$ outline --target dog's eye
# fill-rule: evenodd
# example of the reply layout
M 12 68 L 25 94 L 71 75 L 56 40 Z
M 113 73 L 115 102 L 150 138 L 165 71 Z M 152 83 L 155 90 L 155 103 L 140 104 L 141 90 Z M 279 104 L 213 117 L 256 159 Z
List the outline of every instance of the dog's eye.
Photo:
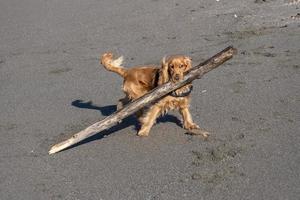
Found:
M 185 65 L 180 65 L 180 68 L 183 68 L 184 66 Z
M 170 65 L 170 68 L 173 69 L 174 67 L 174 65 Z

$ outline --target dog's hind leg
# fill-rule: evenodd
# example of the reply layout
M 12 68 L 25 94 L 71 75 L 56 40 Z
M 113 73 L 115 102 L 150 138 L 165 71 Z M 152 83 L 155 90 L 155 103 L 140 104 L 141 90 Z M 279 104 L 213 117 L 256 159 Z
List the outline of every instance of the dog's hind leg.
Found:
M 125 97 L 118 100 L 117 106 L 117 110 L 120 110 L 121 109 L 131 101 L 128 97 L 127 94 Z
M 117 111 L 122 109 L 123 107 L 129 103 L 130 103 L 131 100 L 129 99 L 127 95 L 125 97 L 118 100 L 117 107 Z M 123 121 L 121 120 L 119 121 L 117 122 L 120 123 Z

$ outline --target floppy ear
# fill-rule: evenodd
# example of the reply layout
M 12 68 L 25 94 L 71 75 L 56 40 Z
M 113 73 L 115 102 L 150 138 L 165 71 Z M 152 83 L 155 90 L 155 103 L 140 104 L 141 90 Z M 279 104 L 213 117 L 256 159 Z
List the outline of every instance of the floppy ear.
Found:
M 164 56 L 161 62 L 161 68 L 159 74 L 159 79 L 158 84 L 161 85 L 169 81 L 168 65 L 168 62 L 166 56 Z
M 190 57 L 186 56 L 184 56 L 184 62 L 187 67 L 186 67 L 185 71 L 189 71 L 187 70 L 191 69 L 192 65 L 192 59 Z

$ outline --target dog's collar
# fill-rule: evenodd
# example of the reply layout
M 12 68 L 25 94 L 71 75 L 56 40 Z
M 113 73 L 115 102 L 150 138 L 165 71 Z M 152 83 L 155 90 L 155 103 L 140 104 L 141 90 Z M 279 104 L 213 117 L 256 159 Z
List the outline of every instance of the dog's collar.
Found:
M 178 94 L 174 91 L 173 91 L 168 95 L 175 97 L 185 97 L 189 95 L 192 91 L 193 89 L 193 85 L 191 85 L 187 91 L 182 92 Z

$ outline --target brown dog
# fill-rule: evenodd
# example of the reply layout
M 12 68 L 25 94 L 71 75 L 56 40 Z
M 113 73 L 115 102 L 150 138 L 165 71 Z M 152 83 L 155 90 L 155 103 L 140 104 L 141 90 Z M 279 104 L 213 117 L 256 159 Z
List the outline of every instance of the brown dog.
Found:
M 123 61 L 123 57 L 119 57 L 118 59 L 113 59 L 113 53 L 106 53 L 102 55 L 101 62 L 105 68 L 118 74 L 124 78 L 123 86 L 123 90 L 125 94 L 124 98 L 120 99 L 117 107 L 119 109 L 129 102 L 142 96 L 154 88 L 169 81 L 176 82 L 182 80 L 185 72 L 187 72 L 192 66 L 191 60 L 189 57 L 181 55 L 171 56 L 162 60 L 161 67 L 153 65 L 143 66 L 139 66 L 127 69 L 121 66 Z M 150 130 L 158 117 L 170 110 L 178 109 L 183 118 L 183 127 L 188 130 L 199 129 L 201 128 L 193 122 L 189 109 L 190 101 L 190 93 L 193 85 L 190 84 L 178 89 L 149 107 L 149 108 L 139 113 L 139 120 L 141 124 L 141 128 L 138 132 L 138 136 L 148 136 Z M 208 137 L 208 132 L 203 130 L 199 132 L 205 137 Z

